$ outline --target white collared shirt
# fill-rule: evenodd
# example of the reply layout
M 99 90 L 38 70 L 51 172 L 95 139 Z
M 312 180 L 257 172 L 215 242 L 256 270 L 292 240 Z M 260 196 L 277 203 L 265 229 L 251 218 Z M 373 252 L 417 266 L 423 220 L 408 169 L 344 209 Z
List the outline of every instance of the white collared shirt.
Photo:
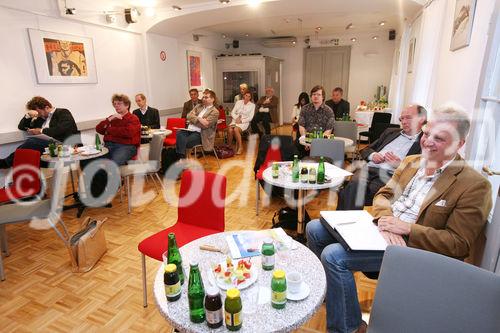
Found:
M 392 152 L 393 153 L 402 160 L 404 159 L 414 143 L 418 140 L 418 136 L 420 135 L 420 132 L 412 136 L 410 136 L 401 131 L 400 135 L 388 144 L 378 153 L 383 155 L 388 152 Z M 385 162 L 376 164 L 372 160 L 372 156 L 376 153 L 372 153 L 369 157 L 370 162 L 368 164 L 369 167 L 373 167 L 393 171 L 396 169 L 388 163 Z
M 140 109 L 140 110 L 143 116 L 144 114 L 145 116 L 146 111 L 147 113 L 148 108 L 147 104 L 144 108 L 145 109 L 141 108 Z
M 200 127 L 190 123 L 188 127 L 188 130 L 199 132 L 201 132 L 201 128 Z M 202 118 L 207 111 L 213 106 L 211 105 L 203 108 L 201 112 L 198 114 L 198 118 Z
M 53 109 L 48 115 L 43 124 L 41 128 L 42 128 L 42 130 L 49 127 L 51 119 L 55 111 L 55 108 L 53 108 Z
M 401 196 L 391 205 L 393 215 L 403 221 L 412 224 L 416 222 L 421 207 L 424 201 L 434 184 L 447 167 L 454 161 L 455 157 L 448 161 L 440 168 L 436 169 L 434 173 L 429 176 L 425 175 L 425 160 L 421 159 L 420 167 L 415 175 L 406 186 Z

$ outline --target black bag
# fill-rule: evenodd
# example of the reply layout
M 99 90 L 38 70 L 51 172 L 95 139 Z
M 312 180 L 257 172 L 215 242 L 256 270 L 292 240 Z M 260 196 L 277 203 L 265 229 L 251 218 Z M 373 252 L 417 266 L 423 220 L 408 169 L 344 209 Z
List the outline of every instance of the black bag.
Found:
M 280 227 L 284 229 L 296 230 L 298 222 L 298 214 L 297 210 L 287 206 L 278 210 L 274 215 L 272 219 L 272 228 L 278 228 Z M 304 221 L 305 225 L 311 220 L 306 210 L 305 212 Z
M 161 168 L 159 171 L 160 174 L 165 174 L 171 165 L 172 165 L 179 160 L 179 158 L 176 152 L 175 148 L 164 148 L 162 151 Z

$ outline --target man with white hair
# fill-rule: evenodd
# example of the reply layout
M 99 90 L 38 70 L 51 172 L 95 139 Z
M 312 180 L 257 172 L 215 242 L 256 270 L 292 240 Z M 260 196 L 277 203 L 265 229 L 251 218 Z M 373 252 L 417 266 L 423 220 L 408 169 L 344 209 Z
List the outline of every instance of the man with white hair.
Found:
M 471 248 L 482 231 L 492 206 L 491 193 L 491 186 L 488 180 L 466 164 L 457 151 L 463 146 L 470 127 L 470 122 L 466 113 L 454 107 L 446 107 L 434 112 L 424 129 L 421 140 L 422 154 L 405 157 L 388 184 L 379 190 L 374 199 L 373 213 L 378 222 L 378 229 L 389 245 L 408 246 L 437 253 L 462 260 L 470 255 Z M 318 220 L 309 222 L 306 229 L 309 248 L 320 257 L 327 276 L 327 327 L 329 332 L 366 332 L 367 326 L 362 320 L 352 271 L 375 272 L 380 270 L 383 254 L 376 252 L 348 252 L 337 242 Z
M 278 117 L 277 113 L 277 109 L 279 101 L 278 97 L 274 96 L 274 89 L 271 87 L 266 87 L 265 92 L 265 96 L 261 97 L 256 104 L 255 110 L 256 110 L 254 117 L 251 122 L 252 133 L 258 133 L 260 138 L 263 135 L 258 126 L 259 123 L 262 122 L 266 136 L 271 133 L 270 122 L 271 124 L 273 117 L 276 121 Z

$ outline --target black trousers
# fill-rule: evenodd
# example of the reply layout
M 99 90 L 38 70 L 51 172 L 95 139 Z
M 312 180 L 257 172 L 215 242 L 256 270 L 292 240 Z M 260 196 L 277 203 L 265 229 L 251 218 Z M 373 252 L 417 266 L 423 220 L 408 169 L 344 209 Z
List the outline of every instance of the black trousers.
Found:
M 372 167 L 365 166 L 357 170 L 354 174 L 351 179 L 342 190 L 339 191 L 338 196 L 338 201 L 337 210 L 362 210 L 365 205 L 367 206 L 372 205 L 373 199 L 378 190 L 386 184 L 393 174 L 386 170 Z
M 27 139 L 18 147 L 15 149 L 27 149 L 39 151 L 42 155 L 45 149 L 49 145 L 49 141 L 37 138 L 31 137 Z M 8 156 L 2 160 L 0 164 L 2 168 L 8 168 L 12 167 L 15 153 L 12 153 Z M 42 161 L 41 167 L 46 167 L 48 164 Z
M 257 112 L 254 116 L 251 122 L 251 125 L 252 133 L 258 133 L 260 137 L 262 134 L 259 129 L 258 124 L 258 123 L 262 121 L 266 136 L 267 134 L 268 136 L 271 132 L 270 124 L 272 120 L 270 114 L 267 112 Z

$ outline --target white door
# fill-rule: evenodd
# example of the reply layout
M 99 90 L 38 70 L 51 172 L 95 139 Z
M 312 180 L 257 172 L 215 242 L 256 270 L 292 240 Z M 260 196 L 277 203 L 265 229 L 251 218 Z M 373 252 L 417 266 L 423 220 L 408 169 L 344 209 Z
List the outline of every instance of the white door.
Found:
M 344 99 L 348 99 L 348 91 L 349 73 L 351 46 L 340 46 L 336 47 L 322 47 L 305 49 L 304 88 L 308 93 L 314 85 L 322 85 L 325 89 L 326 99 L 330 98 L 331 91 L 336 87 L 341 87 L 344 91 L 343 95 Z

